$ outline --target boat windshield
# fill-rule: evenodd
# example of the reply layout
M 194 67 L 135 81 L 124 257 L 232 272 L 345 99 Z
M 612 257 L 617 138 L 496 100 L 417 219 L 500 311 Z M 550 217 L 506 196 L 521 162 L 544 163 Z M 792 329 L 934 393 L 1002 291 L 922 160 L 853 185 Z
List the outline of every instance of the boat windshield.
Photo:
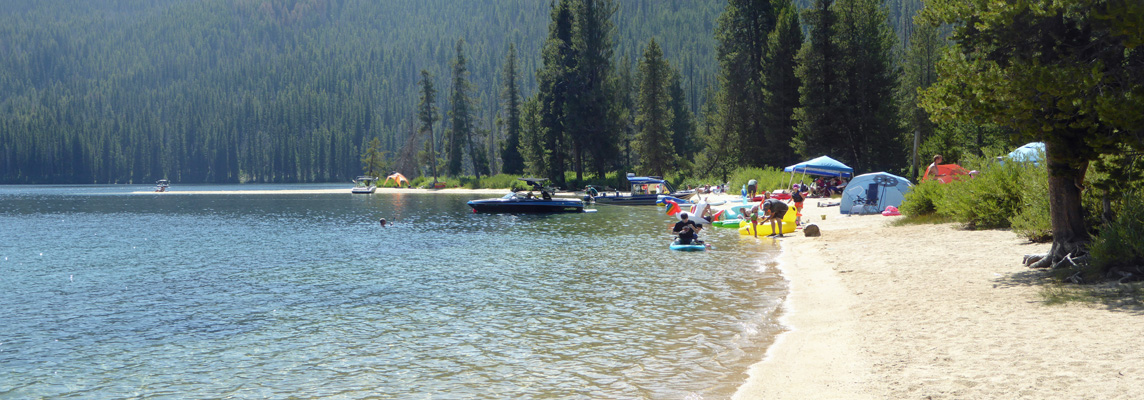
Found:
M 502 199 L 512 199 L 516 197 L 516 193 L 509 193 L 502 197 Z

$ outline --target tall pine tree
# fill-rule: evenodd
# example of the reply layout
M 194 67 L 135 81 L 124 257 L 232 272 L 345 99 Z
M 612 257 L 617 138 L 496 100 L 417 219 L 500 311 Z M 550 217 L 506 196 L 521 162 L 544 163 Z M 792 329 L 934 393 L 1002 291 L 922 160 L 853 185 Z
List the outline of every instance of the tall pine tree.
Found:
M 524 169 L 524 162 L 519 150 L 521 135 L 521 102 L 515 43 L 510 45 L 504 68 L 503 79 L 502 99 L 505 115 L 504 120 L 505 138 L 501 150 L 502 167 L 501 172 L 509 174 L 522 174 Z
M 808 39 L 799 51 L 796 76 L 801 81 L 799 107 L 795 109 L 794 115 L 797 122 L 795 144 L 796 151 L 806 159 L 834 152 L 832 133 L 838 129 L 836 116 L 840 109 L 838 77 L 838 50 L 834 40 L 837 19 L 832 6 L 834 0 L 815 0 L 813 7 L 805 11 L 805 21 L 810 27 Z
M 729 112 L 723 113 L 723 129 L 733 133 L 737 138 L 737 146 L 743 161 L 749 165 L 760 166 L 771 162 L 760 156 L 767 145 L 764 134 L 763 68 L 768 36 L 775 26 L 776 16 L 770 0 L 728 0 L 725 10 L 719 18 L 716 30 L 717 51 L 720 67 L 719 78 L 723 100 Z
M 573 0 L 560 0 L 552 9 L 549 36 L 544 46 L 542 55 L 543 67 L 537 72 L 538 90 L 536 96 L 538 107 L 541 138 L 545 157 L 546 177 L 558 186 L 564 186 L 565 157 L 566 153 L 565 146 L 568 129 L 568 116 L 567 112 L 576 58 L 573 42 L 575 8 Z
M 597 172 L 609 161 L 613 160 L 617 152 L 616 125 L 609 116 L 611 99 L 609 83 L 613 72 L 611 62 L 615 45 L 613 40 L 614 28 L 611 19 L 617 9 L 613 0 L 579 0 L 575 14 L 573 44 L 575 59 L 569 89 L 567 128 L 572 154 L 572 162 L 576 175 L 577 184 L 582 181 L 585 168 L 585 157 L 591 155 L 593 159 L 603 162 L 596 165 Z
M 437 161 L 435 138 L 433 130 L 433 126 L 439 118 L 435 104 L 436 91 L 433 85 L 431 76 L 429 72 L 425 70 L 421 70 L 421 96 L 418 108 L 418 118 L 421 123 L 420 133 L 429 135 L 426 144 L 426 148 L 422 157 L 420 157 L 423 165 L 427 164 L 433 177 L 435 184 L 438 180 Z
M 670 130 L 670 124 L 673 118 L 672 111 L 669 105 L 669 95 L 667 91 L 667 84 L 671 71 L 668 63 L 663 57 L 662 50 L 653 38 L 649 43 L 639 66 L 640 80 L 639 93 L 637 97 L 637 113 L 636 122 L 638 131 L 636 143 L 636 149 L 640 156 L 642 169 L 648 174 L 662 176 L 675 166 L 675 153 Z
M 770 33 L 768 40 L 766 61 L 764 72 L 765 123 L 764 132 L 768 145 L 763 153 L 766 160 L 773 165 L 788 165 L 795 162 L 797 158 L 792 146 L 796 134 L 795 129 L 797 123 L 794 117 L 794 110 L 799 107 L 799 93 L 800 81 L 796 73 L 798 52 L 803 43 L 802 29 L 799 23 L 797 8 L 793 5 L 788 5 L 779 10 L 779 15 L 775 30 Z
M 458 176 L 462 174 L 462 168 L 466 147 L 468 148 L 470 156 L 475 156 L 472 151 L 472 142 L 471 138 L 473 129 L 469 92 L 471 86 L 467 78 L 468 72 L 463 48 L 464 42 L 461 38 L 456 45 L 456 51 L 453 66 L 453 83 L 450 95 L 450 128 L 448 136 L 447 153 L 447 173 L 453 176 Z

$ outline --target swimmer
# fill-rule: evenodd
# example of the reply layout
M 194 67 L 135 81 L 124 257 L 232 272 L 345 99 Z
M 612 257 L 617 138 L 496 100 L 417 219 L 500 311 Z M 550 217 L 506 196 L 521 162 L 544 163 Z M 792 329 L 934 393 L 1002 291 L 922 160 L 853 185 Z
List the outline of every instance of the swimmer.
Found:
M 384 218 L 382 218 L 379 220 L 380 226 L 385 227 L 387 224 L 387 220 Z

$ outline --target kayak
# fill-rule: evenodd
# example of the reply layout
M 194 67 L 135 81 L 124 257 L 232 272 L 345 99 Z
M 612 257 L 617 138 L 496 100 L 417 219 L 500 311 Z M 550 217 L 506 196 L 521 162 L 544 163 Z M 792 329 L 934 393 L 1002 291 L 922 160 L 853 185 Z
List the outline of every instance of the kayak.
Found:
M 678 241 L 673 241 L 669 246 L 670 250 L 681 251 L 706 251 L 706 246 L 702 244 L 686 244 L 686 245 L 678 243 Z

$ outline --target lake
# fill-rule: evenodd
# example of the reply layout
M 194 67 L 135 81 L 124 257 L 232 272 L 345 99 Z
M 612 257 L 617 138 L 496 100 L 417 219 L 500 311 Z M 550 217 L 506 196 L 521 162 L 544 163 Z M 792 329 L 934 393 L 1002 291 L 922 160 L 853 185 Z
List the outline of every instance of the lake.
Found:
M 491 195 L 411 194 L 349 195 L 349 185 L 175 185 L 169 193 L 148 193 L 150 185 L 0 186 L 0 398 L 212 398 L 221 397 L 366 398 L 728 398 L 745 379 L 747 367 L 760 360 L 779 328 L 774 314 L 788 287 L 771 263 L 778 250 L 771 242 L 741 237 L 733 229 L 706 229 L 703 236 L 715 249 L 696 253 L 670 251 L 668 229 L 673 220 L 656 207 L 596 205 L 597 213 L 546 215 L 473 214 L 464 201 Z M 344 194 L 297 193 L 291 190 L 346 188 Z M 233 194 L 234 190 L 275 190 L 275 194 Z M 383 229 L 376 221 L 382 216 L 393 223 Z M 209 193 L 179 194 L 180 189 Z

